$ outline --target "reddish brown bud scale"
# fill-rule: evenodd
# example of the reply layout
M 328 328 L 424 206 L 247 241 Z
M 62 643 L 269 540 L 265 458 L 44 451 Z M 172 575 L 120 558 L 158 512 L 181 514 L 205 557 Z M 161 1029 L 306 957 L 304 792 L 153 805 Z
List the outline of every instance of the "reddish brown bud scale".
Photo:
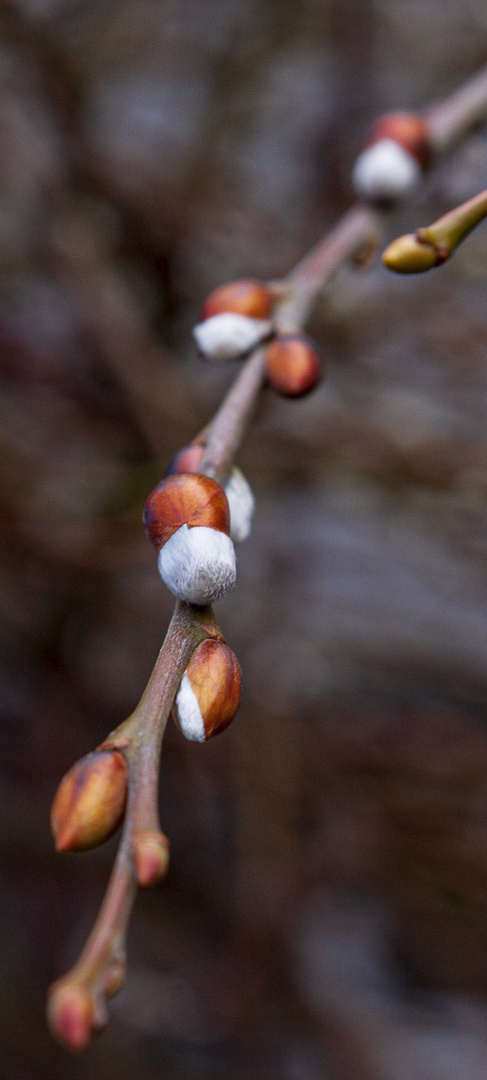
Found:
M 187 473 L 198 472 L 205 452 L 205 446 L 201 443 L 193 442 L 176 453 L 170 462 L 166 472 L 166 476 L 182 473 Z
M 376 120 L 371 129 L 365 145 L 370 146 L 382 139 L 391 139 L 395 141 L 417 160 L 423 169 L 429 165 L 432 159 L 433 151 L 431 132 L 428 123 L 422 116 L 406 112 L 399 111 L 386 114 Z
M 144 523 L 148 537 L 158 551 L 184 523 L 190 528 L 204 526 L 229 535 L 230 526 L 228 501 L 223 489 L 216 481 L 197 473 L 177 473 L 167 477 L 158 484 L 149 495 L 144 508 Z
M 286 397 L 293 398 L 301 397 L 312 391 L 318 384 L 322 377 L 322 364 L 314 346 L 306 336 L 291 333 L 277 335 L 268 347 L 266 357 L 266 376 L 269 383 L 278 393 Z
M 219 287 L 209 295 L 203 305 L 200 316 L 201 322 L 215 315 L 228 312 L 239 314 L 258 319 L 269 319 L 273 304 L 273 295 L 267 286 L 258 280 L 246 279 L 241 279 Z
M 96 1009 L 94 1000 L 86 988 L 76 983 L 62 983 L 55 983 L 50 992 L 48 1000 L 47 1011 L 48 1022 L 53 1035 L 61 1044 L 74 1051 L 82 1051 L 89 1045 L 96 1025 Z
M 87 755 L 76 763 L 61 781 L 53 801 L 51 812 L 51 828 L 57 851 L 62 852 L 77 852 L 87 850 L 97 846 L 112 836 L 123 820 L 127 788 L 127 766 L 122 754 L 115 750 L 101 750 Z

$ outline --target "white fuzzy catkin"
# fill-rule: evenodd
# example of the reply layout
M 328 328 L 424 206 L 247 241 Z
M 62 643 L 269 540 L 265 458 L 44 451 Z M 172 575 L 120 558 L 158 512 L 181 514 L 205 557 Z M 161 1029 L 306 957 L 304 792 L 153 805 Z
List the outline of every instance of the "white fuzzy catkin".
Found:
M 250 534 L 255 503 L 252 490 L 241 470 L 234 466 L 224 489 L 229 504 L 230 516 L 230 536 L 234 543 L 241 542 L 247 539 Z
M 168 539 L 159 552 L 158 565 L 160 576 L 172 593 L 179 599 L 202 606 L 212 602 L 220 597 L 236 583 L 236 563 L 235 552 L 232 540 L 223 532 L 204 526 L 190 528 L 185 523 Z
M 235 313 L 221 313 L 210 317 L 194 327 L 193 332 L 199 351 L 208 359 L 219 360 L 226 360 L 236 358 L 247 352 L 269 336 L 272 328 L 271 323 L 267 320 L 262 320 Z
M 422 171 L 418 161 L 394 139 L 384 138 L 363 150 L 357 159 L 353 168 L 352 179 L 355 191 L 359 198 L 376 200 L 385 199 L 397 199 L 411 192 L 419 181 Z
M 185 672 L 181 681 L 175 700 L 175 705 L 179 724 L 181 731 L 186 738 L 192 741 L 205 742 L 206 738 L 205 728 L 203 718 L 199 706 L 197 698 L 193 690 L 189 678 Z

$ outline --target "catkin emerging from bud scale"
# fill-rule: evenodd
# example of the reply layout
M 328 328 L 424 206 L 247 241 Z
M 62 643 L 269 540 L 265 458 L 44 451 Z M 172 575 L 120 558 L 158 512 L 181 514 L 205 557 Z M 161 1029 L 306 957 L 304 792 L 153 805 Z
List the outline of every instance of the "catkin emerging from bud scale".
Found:
M 232 650 L 224 642 L 207 639 L 197 647 L 183 677 L 176 698 L 175 707 L 178 723 L 183 734 L 192 741 L 204 742 L 225 729 L 233 719 L 239 706 L 241 694 L 241 673 L 239 664 Z
M 228 502 L 223 488 L 212 479 L 197 473 L 184 473 L 167 476 L 149 495 L 144 512 L 144 520 L 148 536 L 158 551 L 158 570 L 164 582 L 177 598 L 198 605 L 205 605 L 219 598 L 235 584 L 236 572 L 235 550 L 229 535 L 230 523 Z

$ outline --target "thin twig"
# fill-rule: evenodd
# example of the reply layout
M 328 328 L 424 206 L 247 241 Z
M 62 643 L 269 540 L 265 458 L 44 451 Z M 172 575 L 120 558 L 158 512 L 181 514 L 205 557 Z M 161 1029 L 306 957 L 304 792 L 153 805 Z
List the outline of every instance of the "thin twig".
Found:
M 442 101 L 425 108 L 424 114 L 429 124 L 433 140 L 434 148 L 437 153 L 442 153 L 449 149 L 462 138 L 476 125 L 487 119 L 487 65 L 458 90 Z

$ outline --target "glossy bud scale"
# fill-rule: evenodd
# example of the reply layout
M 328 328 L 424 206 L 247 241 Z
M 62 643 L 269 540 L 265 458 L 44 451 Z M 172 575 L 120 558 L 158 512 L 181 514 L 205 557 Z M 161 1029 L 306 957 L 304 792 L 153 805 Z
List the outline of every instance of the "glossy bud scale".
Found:
M 236 313 L 258 319 L 269 319 L 273 304 L 273 298 L 269 289 L 264 283 L 250 279 L 242 279 L 228 283 L 217 288 L 209 295 L 203 305 L 200 317 L 202 321 L 221 313 L 229 312 Z
M 322 375 L 322 364 L 314 346 L 306 336 L 297 334 L 282 334 L 276 336 L 268 347 L 266 357 L 266 374 L 267 380 L 274 390 L 283 396 L 293 398 L 301 397 L 312 391 L 320 382 Z
M 51 828 L 57 851 L 62 852 L 75 852 L 87 850 L 98 846 L 110 837 L 120 825 L 123 818 L 127 789 L 127 767 L 123 757 L 117 750 L 100 750 L 87 755 L 76 763 L 61 781 L 53 801 L 51 812 Z
M 229 534 L 230 528 L 228 502 L 221 486 L 209 477 L 196 473 L 175 473 L 161 481 L 150 494 L 144 507 L 144 523 L 148 537 L 158 551 L 176 531 L 184 524 L 191 528 L 204 526 Z

